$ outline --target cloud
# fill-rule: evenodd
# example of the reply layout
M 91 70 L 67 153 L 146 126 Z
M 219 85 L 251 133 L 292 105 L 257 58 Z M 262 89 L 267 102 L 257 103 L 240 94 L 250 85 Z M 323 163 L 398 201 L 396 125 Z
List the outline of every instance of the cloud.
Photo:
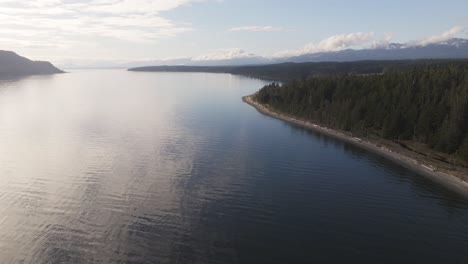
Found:
M 386 49 L 390 48 L 390 41 L 392 41 L 394 37 L 394 33 L 385 33 L 381 39 L 379 40 L 374 40 L 370 48 L 377 49 L 379 48 Z
M 393 33 L 388 33 L 384 34 L 382 41 L 383 40 L 384 42 L 388 42 L 392 40 L 394 38 L 395 34 Z
M 203 61 L 222 60 L 241 59 L 250 58 L 254 58 L 258 57 L 257 55 L 250 53 L 248 53 L 241 49 L 237 48 L 233 48 L 231 49 L 224 49 L 218 50 L 212 53 L 202 55 L 194 57 L 190 60 L 195 61 Z
M 185 32 L 194 30 L 189 24 L 176 22 L 163 17 L 160 13 L 203 0 L 29 0 L 25 1 L 9 0 L 0 0 L 0 43 L 9 43 L 12 38 L 23 47 L 39 44 L 51 43 L 56 45 L 65 46 L 69 44 L 87 42 L 91 45 L 98 45 L 100 39 L 107 38 L 128 42 L 151 42 L 163 38 L 172 37 Z
M 282 28 L 270 26 L 244 26 L 240 27 L 234 27 L 228 30 L 233 32 L 238 31 L 258 32 L 264 32 L 281 31 L 282 29 Z
M 431 44 L 433 44 L 443 42 L 455 37 L 460 34 L 464 32 L 465 32 L 466 28 L 461 26 L 455 26 L 449 30 L 438 35 L 434 35 L 420 41 L 414 42 L 409 44 L 424 46 Z
M 356 33 L 342 34 L 332 36 L 325 39 L 316 44 L 312 43 L 307 45 L 300 49 L 296 50 L 291 50 L 279 52 L 274 57 L 298 56 L 304 54 L 309 54 L 313 53 L 324 52 L 337 51 L 360 45 L 367 44 L 374 40 L 374 32 L 365 33 L 361 32 Z
M 188 4 L 195 1 L 191 0 L 85 0 L 85 11 L 100 12 L 111 14 L 139 14 L 158 13 L 162 11 L 172 10 L 180 6 Z

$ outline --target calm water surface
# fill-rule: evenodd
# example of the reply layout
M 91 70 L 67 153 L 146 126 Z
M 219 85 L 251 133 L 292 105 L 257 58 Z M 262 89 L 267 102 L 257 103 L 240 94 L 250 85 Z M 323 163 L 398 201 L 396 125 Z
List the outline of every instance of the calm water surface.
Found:
M 120 70 L 87 70 L 52 76 L 38 76 L 9 81 L 0 81 L 0 263 L 468 263 L 468 201 L 400 166 L 354 147 L 262 115 L 241 101 L 240 97 L 258 90 L 264 83 L 257 80 L 223 74 L 133 73 Z

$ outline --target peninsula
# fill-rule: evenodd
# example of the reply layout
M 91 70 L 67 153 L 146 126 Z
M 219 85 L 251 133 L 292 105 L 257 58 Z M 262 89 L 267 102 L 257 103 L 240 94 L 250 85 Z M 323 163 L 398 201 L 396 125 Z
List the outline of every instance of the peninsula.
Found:
M 274 83 L 266 86 L 255 94 L 243 98 L 245 102 L 253 106 L 262 113 L 321 132 L 381 154 L 406 166 L 414 169 L 464 193 L 468 193 L 468 69 L 465 63 L 419 65 L 407 70 L 392 70 L 381 74 L 355 75 L 316 76 L 279 85 Z
M 253 106 L 262 113 L 323 133 L 360 146 L 398 162 L 468 195 L 468 60 L 405 60 L 403 61 L 362 61 L 352 62 L 290 63 L 271 65 L 217 67 L 165 66 L 130 69 L 134 71 L 169 71 L 231 73 L 282 82 L 269 84 L 255 94 L 243 98 L 244 102 Z

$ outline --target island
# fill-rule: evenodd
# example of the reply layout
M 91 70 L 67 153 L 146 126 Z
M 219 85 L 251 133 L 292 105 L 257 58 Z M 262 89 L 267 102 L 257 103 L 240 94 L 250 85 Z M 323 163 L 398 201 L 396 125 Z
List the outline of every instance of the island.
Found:
M 52 74 L 63 73 L 65 72 L 57 68 L 49 62 L 43 61 L 33 61 L 19 55 L 12 51 L 8 51 L 0 50 L 0 77 L 22 76 L 33 75 L 43 75 Z

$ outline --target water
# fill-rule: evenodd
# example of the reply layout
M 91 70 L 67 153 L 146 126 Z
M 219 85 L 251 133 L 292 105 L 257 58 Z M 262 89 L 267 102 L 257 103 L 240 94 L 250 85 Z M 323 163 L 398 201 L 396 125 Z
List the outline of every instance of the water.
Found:
M 341 263 L 468 263 L 468 201 L 420 176 L 389 161 L 346 144 L 263 115 L 241 101 L 241 96 L 252 93 L 264 85 L 262 81 L 222 74 L 135 73 L 118 70 L 84 70 L 62 75 L 30 77 L 18 80 L 0 81 L 0 263 Z

